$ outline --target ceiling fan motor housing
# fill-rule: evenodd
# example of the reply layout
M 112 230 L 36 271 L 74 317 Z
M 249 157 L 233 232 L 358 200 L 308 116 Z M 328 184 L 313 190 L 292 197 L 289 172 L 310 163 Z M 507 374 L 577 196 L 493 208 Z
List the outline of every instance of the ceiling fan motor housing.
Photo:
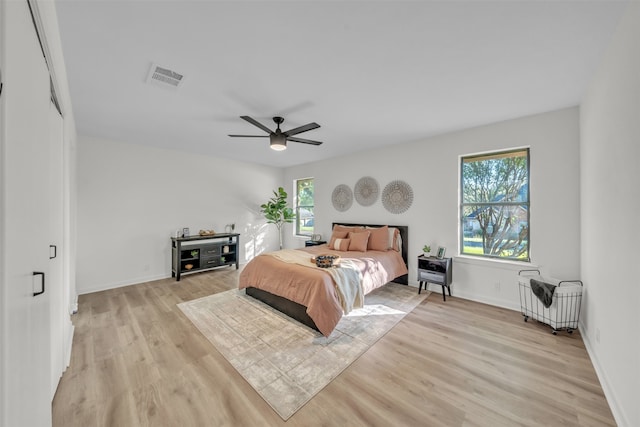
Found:
M 286 149 L 286 136 L 284 136 L 281 132 L 279 128 L 278 128 L 274 134 L 273 132 L 270 136 L 270 148 L 277 151 L 282 151 Z

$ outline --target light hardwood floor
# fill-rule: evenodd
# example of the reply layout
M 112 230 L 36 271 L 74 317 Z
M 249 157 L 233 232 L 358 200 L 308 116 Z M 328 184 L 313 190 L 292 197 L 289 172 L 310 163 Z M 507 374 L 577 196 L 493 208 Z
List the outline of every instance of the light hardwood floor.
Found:
M 579 333 L 552 335 L 548 327 L 534 322 L 524 323 L 520 313 L 455 298 L 443 302 L 440 294 L 434 293 L 285 423 L 260 397 L 185 317 L 175 304 L 237 287 L 238 270 L 231 268 L 186 276 L 179 282 L 167 279 L 85 295 L 79 297 L 79 312 L 73 319 L 76 328 L 70 366 L 62 378 L 53 403 L 54 426 L 400 426 L 607 426 L 615 423 Z

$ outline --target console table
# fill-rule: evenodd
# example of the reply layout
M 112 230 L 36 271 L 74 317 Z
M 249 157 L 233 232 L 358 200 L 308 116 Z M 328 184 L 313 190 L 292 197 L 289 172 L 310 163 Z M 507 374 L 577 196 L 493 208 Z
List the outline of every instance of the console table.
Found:
M 176 277 L 176 281 L 180 281 L 181 275 L 189 273 L 202 271 L 235 264 L 237 270 L 239 267 L 239 233 L 222 233 L 209 236 L 172 237 L 172 277 Z

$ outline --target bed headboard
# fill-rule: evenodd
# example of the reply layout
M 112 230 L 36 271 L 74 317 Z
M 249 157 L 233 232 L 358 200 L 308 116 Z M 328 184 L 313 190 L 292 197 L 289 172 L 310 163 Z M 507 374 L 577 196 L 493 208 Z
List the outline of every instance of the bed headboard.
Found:
M 360 224 L 353 223 L 333 222 L 332 225 L 332 231 L 335 225 L 341 225 L 351 227 L 359 226 L 370 227 L 382 227 L 386 225 L 389 227 L 396 228 L 399 230 L 402 241 L 402 257 L 408 269 L 408 226 L 402 226 L 386 224 Z M 394 279 L 394 282 L 404 284 L 408 284 L 408 275 L 404 275 Z

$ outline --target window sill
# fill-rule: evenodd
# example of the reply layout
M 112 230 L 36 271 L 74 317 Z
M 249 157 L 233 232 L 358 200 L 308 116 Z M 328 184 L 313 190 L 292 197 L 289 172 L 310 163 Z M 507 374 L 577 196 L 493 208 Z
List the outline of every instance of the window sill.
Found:
M 539 269 L 538 265 L 531 262 L 495 259 L 491 258 L 480 258 L 464 255 L 458 255 L 453 258 L 458 263 L 497 268 L 501 268 L 513 270 L 535 269 Z

